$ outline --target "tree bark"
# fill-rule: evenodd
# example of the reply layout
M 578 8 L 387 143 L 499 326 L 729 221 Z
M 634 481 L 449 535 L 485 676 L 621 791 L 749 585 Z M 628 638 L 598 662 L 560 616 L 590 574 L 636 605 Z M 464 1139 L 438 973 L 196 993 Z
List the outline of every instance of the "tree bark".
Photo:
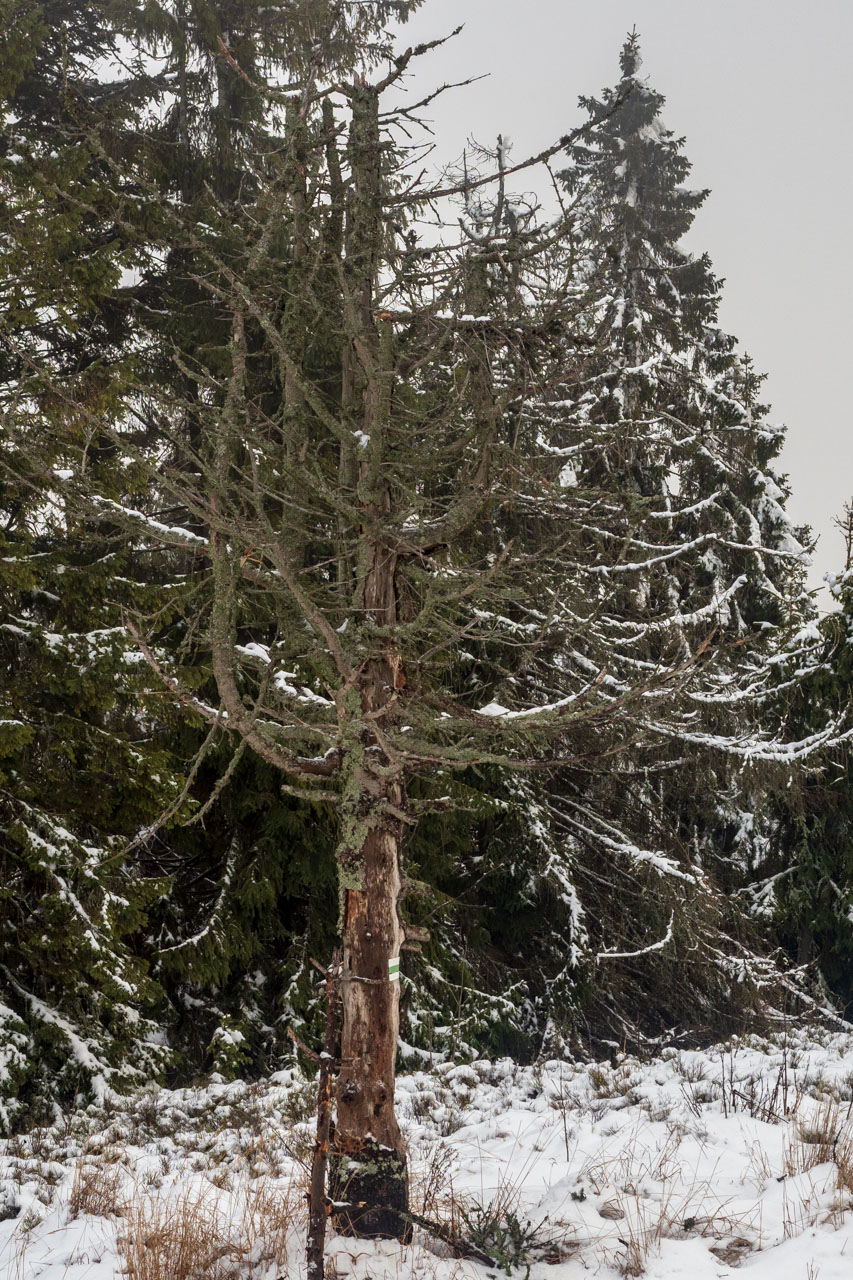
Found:
M 374 740 L 368 742 L 351 780 L 355 812 L 345 826 L 352 837 L 339 848 L 343 950 L 343 966 L 340 985 L 342 1014 L 341 1071 L 339 1078 L 333 1166 L 333 1198 L 341 1207 L 336 1210 L 336 1228 L 341 1234 L 409 1240 L 407 1156 L 395 1112 L 395 1061 L 399 1034 L 400 954 L 404 938 L 398 910 L 402 884 L 400 865 L 402 823 L 397 816 L 403 804 L 403 786 Z M 399 675 L 390 659 L 370 663 L 361 695 L 367 714 L 382 708 Z

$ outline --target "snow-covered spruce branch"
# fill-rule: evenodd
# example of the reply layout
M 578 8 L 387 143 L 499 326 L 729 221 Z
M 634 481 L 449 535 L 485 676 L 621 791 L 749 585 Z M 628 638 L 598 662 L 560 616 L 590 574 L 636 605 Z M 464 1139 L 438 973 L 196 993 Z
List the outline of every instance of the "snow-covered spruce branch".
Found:
M 273 741 L 263 736 L 243 709 L 241 702 L 240 725 L 238 731 L 245 735 L 254 749 L 269 763 L 282 771 L 300 778 L 332 778 L 339 768 L 339 752 L 333 748 L 325 756 L 311 758 L 295 756 L 285 752 Z M 166 688 L 184 705 L 193 710 L 211 725 L 230 727 L 227 711 L 216 711 L 182 688 L 178 680 L 166 672 L 133 622 L 126 619 L 127 629 L 147 662 Z M 303 725 L 293 724 L 293 730 L 301 735 L 304 731 Z
M 842 729 L 843 719 L 838 719 L 825 728 L 799 740 L 789 742 L 768 736 L 750 735 L 728 737 L 722 734 L 703 734 L 672 726 L 667 726 L 648 720 L 644 722 L 645 728 L 651 733 L 695 746 L 711 749 L 724 755 L 734 756 L 750 762 L 762 762 L 784 764 L 795 764 L 807 759 L 824 749 L 849 741 L 853 738 L 853 728 Z
M 595 961 L 633 959 L 641 957 L 657 952 L 663 951 L 672 939 L 673 935 L 675 917 L 673 912 L 665 937 L 658 941 L 638 950 L 627 952 L 606 951 L 597 953 Z

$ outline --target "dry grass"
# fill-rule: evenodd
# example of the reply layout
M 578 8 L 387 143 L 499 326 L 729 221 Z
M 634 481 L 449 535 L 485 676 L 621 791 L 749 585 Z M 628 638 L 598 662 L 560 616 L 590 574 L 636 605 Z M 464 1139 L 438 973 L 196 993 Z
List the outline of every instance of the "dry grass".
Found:
M 442 1140 L 430 1147 L 424 1160 L 417 1159 L 421 1152 L 416 1152 L 410 1168 L 410 1202 L 413 1213 L 428 1219 L 441 1221 L 452 1217 L 455 1197 L 453 1185 L 454 1153 Z
M 302 1229 L 300 1199 L 293 1185 L 258 1179 L 227 1196 L 208 1184 L 183 1191 L 177 1197 L 161 1192 L 134 1197 L 124 1210 L 125 1226 L 118 1242 L 127 1280 L 248 1280 L 269 1273 L 270 1268 L 284 1270 L 296 1231 Z
M 785 1173 L 790 1176 L 806 1173 L 823 1165 L 834 1164 L 836 1172 L 836 1189 L 845 1196 L 853 1196 L 853 1101 L 843 1108 L 832 1094 L 821 1098 L 817 1107 L 808 1118 L 801 1118 L 785 1151 Z
M 260 1265 L 263 1269 L 268 1264 L 275 1264 L 282 1270 L 289 1250 L 293 1245 L 295 1235 L 299 1236 L 301 1250 L 305 1228 L 305 1201 L 298 1185 L 292 1180 L 285 1185 L 262 1177 L 250 1183 L 245 1192 L 245 1214 L 243 1232 L 254 1266 Z
M 304 1232 L 304 1200 L 294 1179 L 243 1176 L 237 1180 L 216 1169 L 184 1190 L 159 1184 L 159 1178 L 134 1181 L 120 1160 L 106 1161 L 88 1156 L 75 1167 L 69 1199 L 71 1217 L 86 1215 L 121 1220 L 117 1243 L 125 1280 L 249 1280 L 275 1272 L 284 1273 L 297 1236 Z
M 649 1257 L 655 1253 L 664 1239 L 682 1240 L 697 1236 L 709 1240 L 709 1250 L 728 1265 L 736 1265 L 751 1251 L 760 1247 L 761 1217 L 760 1204 L 734 1212 L 731 1202 L 719 1196 L 711 1179 L 684 1180 L 684 1156 L 679 1152 L 687 1133 L 683 1125 L 669 1121 L 665 1139 L 653 1146 L 648 1145 L 642 1120 L 633 1132 L 622 1139 L 617 1152 L 606 1147 L 585 1162 L 577 1177 L 596 1196 L 606 1195 L 610 1198 L 598 1206 L 598 1215 L 609 1225 L 587 1242 L 600 1259 L 631 1280 L 644 1274 Z M 752 1159 L 766 1165 L 766 1159 L 761 1152 Z M 649 1194 L 650 1186 L 659 1188 L 657 1193 Z
M 88 1158 L 82 1160 L 75 1166 L 69 1200 L 69 1208 L 72 1218 L 87 1215 L 105 1217 L 122 1215 L 126 1206 L 123 1188 L 123 1170 L 118 1162 L 106 1163 L 102 1160 L 95 1162 Z
M 238 1280 L 243 1270 L 244 1254 L 227 1229 L 213 1193 L 203 1194 L 187 1191 L 175 1199 L 156 1196 L 134 1200 L 128 1209 L 126 1231 L 118 1240 L 128 1280 L 202 1280 Z
M 775 1077 L 759 1073 L 743 1079 L 736 1075 L 736 1050 L 731 1046 L 728 1055 L 720 1051 L 720 1064 L 719 1096 L 724 1116 L 742 1113 L 766 1123 L 777 1124 L 796 1116 L 802 1102 L 802 1083 L 795 1074 L 796 1057 L 785 1047 Z

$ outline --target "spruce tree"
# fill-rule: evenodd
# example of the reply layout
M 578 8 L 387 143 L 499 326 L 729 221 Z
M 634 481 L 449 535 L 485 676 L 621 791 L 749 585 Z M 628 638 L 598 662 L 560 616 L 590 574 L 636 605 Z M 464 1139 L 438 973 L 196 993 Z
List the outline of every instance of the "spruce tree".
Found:
M 130 942 L 164 885 L 131 877 L 121 849 L 181 788 L 161 732 L 142 729 L 141 678 L 122 625 L 121 608 L 156 595 L 144 566 L 140 575 L 117 528 L 69 509 L 60 494 L 68 453 L 84 455 L 105 496 L 133 493 L 141 479 L 119 464 L 104 435 L 92 434 L 86 414 L 112 412 L 116 382 L 130 339 L 129 317 L 118 288 L 134 254 L 115 224 L 105 154 L 126 154 L 139 109 L 155 90 L 150 79 L 131 85 L 98 74 L 117 46 L 105 6 L 56 4 L 16 7 L 4 29 L 0 76 L 3 90 L 2 185 L 2 402 L 0 691 L 5 714 L 0 734 L 3 886 L 0 985 L 10 1039 L 3 1040 L 17 1066 L 4 1081 L 7 1120 L 37 1116 L 91 1088 L 160 1076 L 168 1057 L 162 1033 L 150 1019 L 162 996 Z M 53 424 L 51 444 L 35 450 L 32 433 L 48 418 Z M 41 374 L 34 379 L 29 353 L 38 348 Z
M 318 929 L 334 927 L 334 912 L 320 913 L 316 927 L 310 906 L 334 867 L 327 838 L 296 801 L 278 795 L 271 806 L 269 779 L 243 764 L 236 789 L 218 789 L 220 822 L 203 807 L 233 754 L 211 741 L 180 805 L 183 782 L 169 783 L 197 754 L 207 735 L 167 708 L 160 691 L 135 688 L 122 655 L 124 613 L 160 607 L 164 642 L 180 650 L 184 677 L 196 688 L 209 678 L 209 653 L 175 618 L 177 601 L 191 581 L 193 561 L 174 547 L 161 555 L 141 536 L 118 535 L 103 504 L 67 528 L 60 504 L 45 514 L 44 495 L 66 471 L 67 449 L 88 440 L 93 406 L 109 418 L 132 382 L 168 387 L 187 398 L 186 431 L 195 430 L 191 398 L 197 389 L 188 366 L 196 347 L 227 342 L 215 311 L 194 283 L 192 252 L 169 242 L 153 202 L 142 199 L 139 174 L 166 200 L 179 201 L 189 226 L 209 220 L 231 238 L 234 191 L 250 191 L 253 169 L 242 158 L 276 146 L 268 104 L 250 85 L 256 61 L 297 72 L 323 48 L 342 47 L 352 38 L 348 22 L 318 5 L 295 41 L 293 19 L 239 5 L 56 6 L 39 10 L 30 43 L 9 41 L 4 64 L 8 79 L 6 215 L 13 230 L 4 257 L 7 475 L 11 530 L 42 525 L 38 556 L 28 558 L 28 591 L 41 590 L 42 612 L 31 628 L 52 627 L 52 686 L 68 688 L 68 708 L 78 699 L 80 651 L 93 628 L 103 633 L 99 663 L 86 671 L 102 720 L 109 706 L 134 707 L 141 727 L 127 786 L 138 771 L 146 780 L 128 807 L 120 784 L 111 810 L 97 768 L 91 769 L 97 840 L 109 843 L 108 865 L 116 870 L 127 845 L 126 875 L 172 886 L 152 903 L 146 928 L 138 917 L 133 938 L 141 973 L 147 956 L 165 986 L 169 1004 L 158 1008 L 187 1070 L 224 1065 L 214 1053 L 222 1020 L 241 1023 L 256 1069 L 287 1042 L 286 1024 L 303 1016 L 312 994 L 304 973 L 295 999 L 287 993 Z M 123 466 L 98 439 L 101 498 L 134 495 L 148 469 Z M 43 781 L 54 815 L 74 829 L 86 785 L 75 787 L 73 806 L 50 774 Z M 49 452 L 32 448 L 33 400 L 40 412 L 63 420 Z M 150 401 L 134 403 L 133 446 L 144 451 Z M 9 615 L 23 616 L 19 568 L 10 570 Z M 39 350 L 42 378 L 38 388 L 24 377 L 34 348 Z M 160 517 L 184 518 L 161 497 L 152 495 L 152 508 Z M 67 770 L 85 778 L 88 762 L 69 748 Z M 19 654 L 7 666 L 10 690 L 22 675 Z M 9 725 L 9 751 L 19 752 L 23 728 Z M 30 687 L 36 719 L 44 710 L 35 674 Z M 46 547 L 67 577 L 55 582 Z M 365 32 L 372 18 L 363 6 L 356 23 Z M 62 616 L 43 607 L 50 597 L 62 602 Z M 254 978 L 263 970 L 269 979 L 262 991 Z M 156 742 L 153 757 L 139 749 Z M 207 191 L 222 205 L 211 210 Z M 171 358 L 177 346 L 184 368 Z
M 587 935 L 577 929 L 578 907 L 571 912 L 579 957 L 597 947 L 615 954 L 609 982 L 590 977 L 586 1018 L 606 1036 L 658 1034 L 700 1011 L 709 1032 L 723 1030 L 748 989 L 739 976 L 744 965 L 760 988 L 772 976 L 761 960 L 748 958 L 760 942 L 741 927 L 738 908 L 726 896 L 751 874 L 751 828 L 743 818 L 776 770 L 772 738 L 779 724 L 767 708 L 773 654 L 807 613 L 803 549 L 784 512 L 786 488 L 773 469 L 784 434 L 767 424 L 752 366 L 717 325 L 720 285 L 706 256 L 695 258 L 680 246 L 707 194 L 684 188 L 690 167 L 680 141 L 661 122 L 664 99 L 641 78 L 638 37 L 632 32 L 621 51 L 619 82 L 596 99 L 581 99 L 590 119 L 584 136 L 568 150 L 572 166 L 561 175 L 573 205 L 590 300 L 582 334 L 571 335 L 590 347 L 575 385 L 563 385 L 547 404 L 535 407 L 543 427 L 541 445 L 565 460 L 564 483 L 574 485 L 588 508 L 583 518 L 588 558 L 561 591 L 576 630 L 559 660 L 586 673 L 605 666 L 614 696 L 642 671 L 704 654 L 706 683 L 686 692 L 682 723 L 656 724 L 657 744 L 625 753 L 606 774 L 566 772 L 547 796 L 552 838 L 583 915 Z M 704 954 L 684 984 L 678 956 Z M 670 936 L 668 948 L 647 950 L 647 939 Z M 643 1024 L 629 1010 L 641 1004 L 648 1010 Z M 583 990 L 582 967 L 575 970 L 575 987 Z
M 698 544 L 693 560 L 682 553 L 648 590 L 675 593 L 687 627 L 694 632 L 711 622 L 729 638 L 787 622 L 803 608 L 803 552 L 783 508 L 787 493 L 775 470 L 785 431 L 769 424 L 758 394 L 763 380 L 716 322 L 722 288 L 707 255 L 696 258 L 681 246 L 709 192 L 685 188 L 691 167 L 679 140 L 661 120 L 665 101 L 642 76 L 637 32 L 627 38 L 620 57 L 621 79 L 598 99 L 580 99 L 590 118 L 586 137 L 571 149 L 572 166 L 562 177 L 579 206 L 581 232 L 600 301 L 592 323 L 604 340 L 602 353 L 587 372 L 577 416 L 589 429 L 575 465 L 580 483 L 623 487 L 627 475 L 637 495 L 664 506 L 664 518 Z M 595 426 L 606 423 L 606 448 L 596 443 Z
M 850 647 L 852 599 L 849 549 L 850 507 L 840 523 L 848 540 L 848 562 L 842 573 L 826 575 L 834 603 L 829 612 L 792 635 L 776 658 L 774 711 L 800 737 L 812 736 L 821 749 L 805 768 L 786 770 L 786 785 L 759 800 L 753 815 L 755 857 L 749 882 L 741 892 L 741 899 L 765 926 L 793 964 L 813 978 L 820 994 L 836 1004 L 848 1021 L 853 1013 L 853 895 L 851 875 L 851 790 L 849 781 L 851 686 Z

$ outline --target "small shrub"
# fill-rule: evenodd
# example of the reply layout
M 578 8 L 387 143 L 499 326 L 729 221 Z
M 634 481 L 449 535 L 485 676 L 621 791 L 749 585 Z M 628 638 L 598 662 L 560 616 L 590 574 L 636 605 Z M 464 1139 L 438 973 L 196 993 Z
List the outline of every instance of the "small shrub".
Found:
M 460 1207 L 460 1213 L 465 1226 L 465 1233 L 472 1244 L 490 1257 L 509 1277 L 514 1269 L 524 1266 L 528 1277 L 534 1251 L 543 1246 L 544 1242 L 541 1237 L 541 1223 L 534 1227 L 530 1219 L 523 1223 L 514 1209 L 493 1201 L 487 1206 L 475 1203 L 467 1207 Z
M 248 1040 L 235 1019 L 225 1016 L 214 1032 L 208 1048 L 208 1054 L 211 1061 L 211 1072 L 228 1081 L 239 1079 L 245 1072 L 250 1062 L 251 1057 Z
M 611 1077 L 609 1071 L 604 1067 L 597 1065 L 593 1065 L 588 1069 L 587 1076 L 589 1082 L 598 1097 L 605 1097 L 611 1095 Z

